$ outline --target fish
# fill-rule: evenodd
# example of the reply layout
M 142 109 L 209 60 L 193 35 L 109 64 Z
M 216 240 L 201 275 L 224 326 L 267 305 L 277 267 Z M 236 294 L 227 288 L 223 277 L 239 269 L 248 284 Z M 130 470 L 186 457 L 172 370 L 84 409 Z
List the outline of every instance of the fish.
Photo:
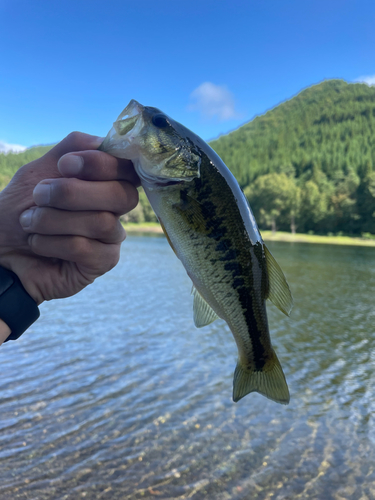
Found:
M 270 299 L 283 313 L 289 316 L 293 303 L 291 292 L 282 270 L 264 243 L 248 201 L 235 178 L 218 155 L 204 140 L 157 108 L 143 105 L 132 99 L 114 123 L 99 149 L 119 158 L 125 158 L 132 161 L 148 199 L 175 254 L 179 258 L 192 282 L 194 324 L 199 328 L 207 325 L 220 318 L 226 322 L 232 333 L 238 349 L 238 360 L 233 377 L 233 401 L 237 402 L 250 392 L 257 392 L 278 403 L 289 404 L 290 396 L 285 376 L 271 342 L 265 300 Z

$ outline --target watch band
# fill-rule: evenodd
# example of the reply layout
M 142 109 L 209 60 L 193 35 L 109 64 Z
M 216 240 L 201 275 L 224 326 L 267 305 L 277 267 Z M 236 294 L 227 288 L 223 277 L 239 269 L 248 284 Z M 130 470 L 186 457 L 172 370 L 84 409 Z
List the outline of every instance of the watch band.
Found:
M 35 301 L 26 291 L 17 275 L 11 271 L 5 268 L 0 266 L 0 319 L 6 323 L 12 332 L 5 341 L 18 339 L 40 316 L 40 311 Z

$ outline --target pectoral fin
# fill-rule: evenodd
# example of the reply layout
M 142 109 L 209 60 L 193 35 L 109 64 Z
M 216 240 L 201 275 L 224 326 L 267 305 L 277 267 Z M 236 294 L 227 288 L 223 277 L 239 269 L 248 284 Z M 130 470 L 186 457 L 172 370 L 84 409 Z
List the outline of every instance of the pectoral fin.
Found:
M 196 327 L 199 328 L 207 325 L 218 319 L 218 317 L 211 307 L 204 299 L 193 285 L 192 292 L 194 296 L 193 310 L 194 316 L 194 322 Z
M 161 219 L 159 217 L 159 222 L 161 226 L 165 236 L 170 246 L 174 252 L 177 257 L 178 257 L 174 247 L 170 239 L 166 229 Z
M 285 314 L 289 316 L 290 313 L 293 306 L 293 301 L 291 293 L 285 277 L 280 267 L 266 246 L 264 244 L 264 248 L 269 278 L 269 292 L 267 297 Z

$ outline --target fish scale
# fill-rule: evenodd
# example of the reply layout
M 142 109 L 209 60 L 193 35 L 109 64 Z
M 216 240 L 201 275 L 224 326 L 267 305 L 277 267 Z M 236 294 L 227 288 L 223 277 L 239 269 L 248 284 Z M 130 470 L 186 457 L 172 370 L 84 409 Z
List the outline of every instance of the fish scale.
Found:
M 194 303 L 194 319 L 196 326 L 203 327 L 219 317 L 226 321 L 238 346 L 239 358 L 234 375 L 233 398 L 236 402 L 252 391 L 256 391 L 275 401 L 285 404 L 289 402 L 289 392 L 282 369 L 271 343 L 266 310 L 266 299 L 270 298 L 284 313 L 289 314 L 292 304 L 291 294 L 282 271 L 264 244 L 247 201 L 233 176 L 219 157 L 203 140 L 156 108 L 143 106 L 132 100 L 120 116 L 100 148 L 116 156 L 132 160 L 146 194 L 176 255 L 180 259 L 193 283 Z

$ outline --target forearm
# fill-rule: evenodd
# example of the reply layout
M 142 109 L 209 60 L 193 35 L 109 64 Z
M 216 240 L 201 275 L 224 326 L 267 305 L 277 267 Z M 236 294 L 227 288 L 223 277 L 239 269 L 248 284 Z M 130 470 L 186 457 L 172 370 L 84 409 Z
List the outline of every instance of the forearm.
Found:
M 10 328 L 0 319 L 0 345 L 7 339 L 11 332 Z

